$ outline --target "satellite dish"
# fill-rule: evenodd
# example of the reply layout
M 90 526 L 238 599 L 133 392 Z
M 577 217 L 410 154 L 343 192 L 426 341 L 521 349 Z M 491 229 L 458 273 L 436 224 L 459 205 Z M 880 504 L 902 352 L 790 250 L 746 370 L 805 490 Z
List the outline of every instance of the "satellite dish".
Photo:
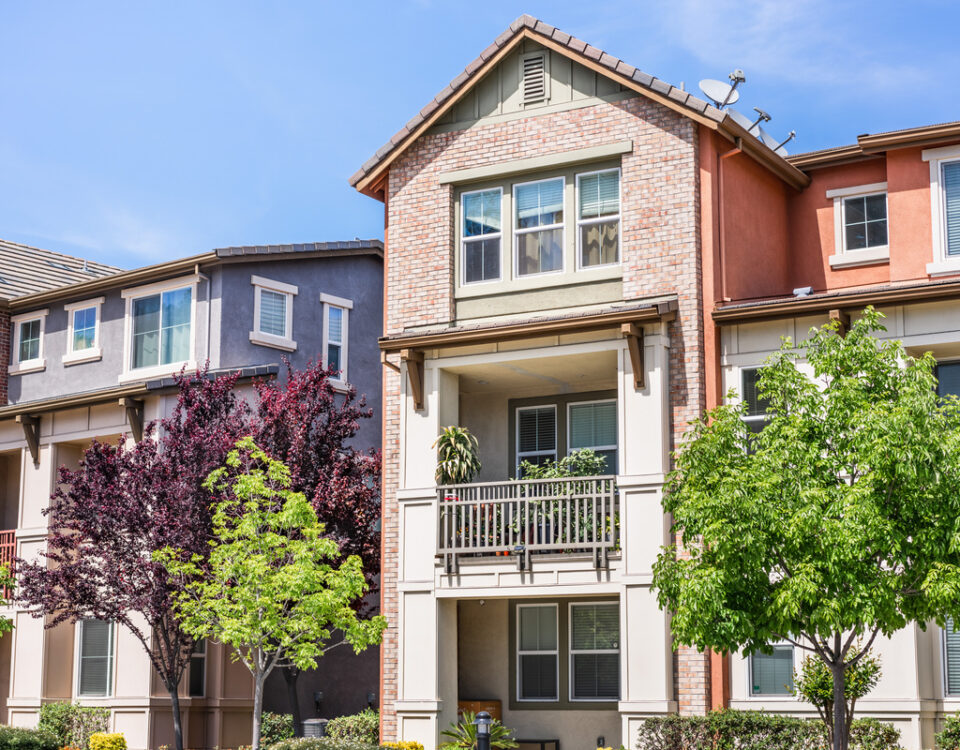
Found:
M 791 130 L 787 138 L 778 144 L 774 151 L 779 155 L 783 157 L 788 155 L 785 145 L 796 137 L 796 131 Z
M 736 91 L 736 83 L 731 85 L 715 79 L 704 79 L 699 82 L 699 87 L 704 94 L 713 101 L 717 108 L 722 108 L 739 100 L 739 92 Z
M 781 144 L 761 127 L 758 126 L 758 136 L 761 141 L 772 150 L 776 150 Z

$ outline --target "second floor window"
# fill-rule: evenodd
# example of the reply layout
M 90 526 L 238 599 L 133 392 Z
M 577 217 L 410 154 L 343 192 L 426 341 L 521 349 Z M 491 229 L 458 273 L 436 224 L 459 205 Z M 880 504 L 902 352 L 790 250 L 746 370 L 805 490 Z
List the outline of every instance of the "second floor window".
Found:
M 346 383 L 348 378 L 349 320 L 349 312 L 353 306 L 353 301 L 323 293 L 320 297 L 324 307 L 323 312 L 323 360 L 325 365 L 339 372 L 339 376 L 333 379 L 340 383 Z
M 190 358 L 191 346 L 192 289 L 188 287 L 132 299 L 132 369 L 185 362 Z
M 72 311 L 72 331 L 71 350 L 77 352 L 92 349 L 96 344 L 96 307 L 88 307 Z
M 497 188 L 463 194 L 461 211 L 463 216 L 462 239 L 462 253 L 463 283 L 467 284 L 501 279 L 500 267 L 502 232 L 501 217 L 502 189 Z
M 254 326 L 249 335 L 250 341 L 255 344 L 291 351 L 297 350 L 297 345 L 293 338 L 293 312 L 294 298 L 298 293 L 298 286 L 254 275 L 250 279 L 254 289 Z
M 19 327 L 18 356 L 18 362 L 22 364 L 29 362 L 40 360 L 42 328 L 42 323 L 40 318 L 20 322 Z
M 960 256 L 960 161 L 951 161 L 942 165 L 943 204 L 945 243 L 946 256 Z
M 563 219 L 564 178 L 557 178 L 520 184 L 514 186 L 516 267 L 517 276 L 522 276 L 563 271 L 564 228 Z
M 844 251 L 852 251 L 888 246 L 887 217 L 887 193 L 876 193 L 868 195 L 850 197 L 843 199 L 843 213 Z
M 595 402 L 575 403 L 569 404 L 568 421 L 569 436 L 568 443 L 568 452 L 583 449 L 592 449 L 606 460 L 606 473 L 617 473 L 617 409 L 615 399 Z
M 203 638 L 195 642 L 193 652 L 191 656 L 189 668 L 189 695 L 192 697 L 203 697 L 205 693 L 206 653 L 206 642 Z
M 516 416 L 517 422 L 517 467 L 523 460 L 538 466 L 548 461 L 557 461 L 557 410 L 555 405 L 547 406 L 518 408 Z
M 578 263 L 581 268 L 615 264 L 619 262 L 620 188 L 620 173 L 617 169 L 578 175 L 578 236 Z
M 744 368 L 741 372 L 741 396 L 747 407 L 744 418 L 749 430 L 753 433 L 761 432 L 769 419 L 768 414 L 769 405 L 768 401 L 759 395 L 758 386 L 759 374 L 762 368 Z

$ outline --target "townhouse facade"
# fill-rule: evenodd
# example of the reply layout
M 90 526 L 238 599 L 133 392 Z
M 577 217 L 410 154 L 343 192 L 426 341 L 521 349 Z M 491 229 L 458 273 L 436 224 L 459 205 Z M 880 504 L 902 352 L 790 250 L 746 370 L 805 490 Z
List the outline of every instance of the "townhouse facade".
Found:
M 383 421 L 384 467 L 382 609 L 388 620 L 381 661 L 382 739 L 418 740 L 431 750 L 461 709 L 485 707 L 505 722 L 523 747 L 633 746 L 643 718 L 669 712 L 700 713 L 714 707 L 759 708 L 813 717 L 814 711 L 788 694 L 798 654 L 778 645 L 773 656 L 728 656 L 673 648 L 669 621 L 651 589 L 652 564 L 672 534 L 660 503 L 665 475 L 688 422 L 719 403 L 731 386 L 749 399 L 757 368 L 787 334 L 801 340 L 809 327 L 876 303 L 889 314 L 889 334 L 943 359 L 941 383 L 957 382 L 950 358 L 960 356 L 960 283 L 948 277 L 960 271 L 960 186 L 960 127 L 953 125 L 861 138 L 858 145 L 785 159 L 723 111 L 537 19 L 522 15 L 385 145 L 349 180 L 357 190 L 384 203 L 385 235 Z M 878 647 L 884 666 L 881 683 L 857 709 L 898 725 L 908 748 L 929 747 L 937 720 L 954 708 L 952 689 L 960 690 L 960 642 L 930 626 L 904 630 Z M 443 426 L 466 426 L 478 439 L 482 471 L 469 485 L 437 486 L 435 441 Z M 560 459 L 577 448 L 592 448 L 605 457 L 606 471 L 595 478 L 523 480 L 520 463 Z
M 58 466 L 76 467 L 90 441 L 140 440 L 146 423 L 170 414 L 177 398 L 172 375 L 209 365 L 211 372 L 238 372 L 241 395 L 253 399 L 253 380 L 285 376 L 284 358 L 296 369 L 317 358 L 340 369 L 339 387 L 355 386 L 378 412 L 380 391 L 377 339 L 381 329 L 382 242 L 364 241 L 226 248 L 131 271 L 93 266 L 81 260 L 59 257 L 47 275 L 60 283 L 32 284 L 30 274 L 45 274 L 46 252 L 27 248 L 22 260 L 0 245 L 0 271 L 6 279 L 28 278 L 2 304 L 9 362 L 0 376 L 7 398 L 0 410 L 0 453 L 3 561 L 35 557 L 44 549 L 47 521 L 43 513 L 56 486 Z M 147 655 L 132 634 L 111 623 L 89 620 L 52 627 L 13 606 L 5 614 L 16 624 L 12 633 L 0 640 L 0 722 L 24 726 L 35 725 L 41 704 L 62 699 L 111 709 L 111 730 L 123 732 L 131 748 L 153 748 L 174 742 L 169 696 L 152 671 Z M 180 693 L 186 747 L 236 747 L 249 743 L 252 681 L 244 666 L 232 660 L 222 644 L 199 643 Z M 312 716 L 316 691 L 328 697 L 316 710 L 328 716 L 360 710 L 377 689 L 378 654 L 375 650 L 303 675 L 298 683 L 304 719 Z M 267 709 L 289 711 L 287 689 L 279 673 L 268 686 Z M 364 448 L 379 446 L 379 427 L 374 418 L 361 425 L 355 444 Z

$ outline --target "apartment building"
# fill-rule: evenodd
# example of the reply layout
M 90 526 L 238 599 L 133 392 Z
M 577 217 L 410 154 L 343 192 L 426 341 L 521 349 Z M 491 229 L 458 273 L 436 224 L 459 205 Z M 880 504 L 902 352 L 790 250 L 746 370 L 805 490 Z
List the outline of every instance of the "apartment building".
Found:
M 215 372 L 239 372 L 241 387 L 251 397 L 253 379 L 283 376 L 282 357 L 298 368 L 317 357 L 339 368 L 341 386 L 354 385 L 378 411 L 380 395 L 378 337 L 381 330 L 382 243 L 376 240 L 228 248 L 128 271 L 4 243 L 0 245 L 0 291 L 8 283 L 12 291 L 3 301 L 5 356 L 10 363 L 0 374 L 6 405 L 0 407 L 0 497 L 2 560 L 33 557 L 44 549 L 47 521 L 43 512 L 55 487 L 58 466 L 75 467 L 90 441 L 140 440 L 145 423 L 169 414 L 177 399 L 172 374 L 208 365 Z M 90 620 L 48 628 L 24 611 L 12 608 L 4 614 L 14 620 L 15 630 L 0 640 L 0 722 L 33 726 L 41 704 L 61 699 L 111 708 L 111 729 L 123 732 L 131 749 L 173 744 L 169 696 L 154 675 L 142 646 L 130 633 L 112 623 Z M 200 645 L 180 692 L 186 747 L 235 747 L 249 743 L 252 681 L 244 665 L 231 660 L 224 647 L 213 642 Z M 376 648 L 329 671 L 325 665 L 299 680 L 305 719 L 313 715 L 313 691 L 326 692 L 325 712 L 351 712 L 366 706 L 369 692 L 376 692 L 377 654 Z M 288 711 L 286 687 L 279 675 L 269 689 L 268 706 Z M 358 447 L 379 446 L 379 424 L 369 419 L 356 437 Z
M 660 504 L 664 477 L 687 422 L 718 403 L 730 386 L 747 393 L 756 369 L 786 333 L 800 339 L 810 326 L 879 303 L 889 315 L 890 335 L 943 357 L 943 382 L 957 382 L 948 358 L 960 356 L 960 285 L 947 275 L 960 272 L 960 160 L 960 125 L 862 137 L 855 146 L 784 159 L 717 108 L 535 18 L 521 16 L 381 148 L 349 181 L 357 190 L 384 203 L 385 226 L 384 465 L 382 610 L 390 622 L 382 648 L 382 738 L 418 740 L 431 750 L 461 706 L 487 706 L 525 743 L 583 748 L 634 743 L 645 716 L 729 706 L 814 715 L 783 688 L 799 656 L 779 646 L 772 657 L 728 657 L 672 647 L 669 615 L 660 610 L 651 587 L 651 564 L 671 534 Z M 960 687 L 960 645 L 934 628 L 909 628 L 881 645 L 882 683 L 857 709 L 897 724 L 909 749 L 929 745 L 936 718 L 956 707 L 949 696 Z M 437 487 L 434 441 L 443 426 L 466 426 L 478 439 L 483 468 L 473 484 Z M 606 456 L 606 473 L 596 478 L 544 482 L 520 479 L 519 462 L 555 459 L 586 446 Z

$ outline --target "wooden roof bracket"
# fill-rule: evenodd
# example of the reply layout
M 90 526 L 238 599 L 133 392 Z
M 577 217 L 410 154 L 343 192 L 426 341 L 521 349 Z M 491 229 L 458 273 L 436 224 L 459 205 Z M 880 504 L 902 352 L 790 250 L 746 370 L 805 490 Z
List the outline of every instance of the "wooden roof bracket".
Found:
M 402 349 L 400 353 L 401 357 L 401 361 L 406 363 L 411 394 L 413 398 L 415 411 L 424 409 L 424 354 L 422 350 L 408 349 Z
M 40 417 L 31 415 L 22 414 L 16 416 L 16 422 L 21 424 L 28 449 L 29 450 L 35 467 L 39 467 L 39 451 Z
M 401 372 L 401 368 L 397 365 L 387 359 L 387 350 L 381 350 L 381 364 L 399 374 Z
M 643 329 L 639 324 L 633 322 L 621 324 L 621 335 L 626 339 L 633 372 L 634 387 L 639 390 L 645 389 L 645 371 Z
M 838 332 L 841 337 L 845 336 L 849 330 L 850 324 L 849 314 L 845 311 L 839 308 L 829 309 L 829 317 L 831 321 L 838 321 Z
M 141 400 L 125 397 L 118 400 L 118 404 L 125 409 L 127 419 L 130 429 L 135 441 L 139 442 L 143 439 L 144 423 L 144 402 Z

